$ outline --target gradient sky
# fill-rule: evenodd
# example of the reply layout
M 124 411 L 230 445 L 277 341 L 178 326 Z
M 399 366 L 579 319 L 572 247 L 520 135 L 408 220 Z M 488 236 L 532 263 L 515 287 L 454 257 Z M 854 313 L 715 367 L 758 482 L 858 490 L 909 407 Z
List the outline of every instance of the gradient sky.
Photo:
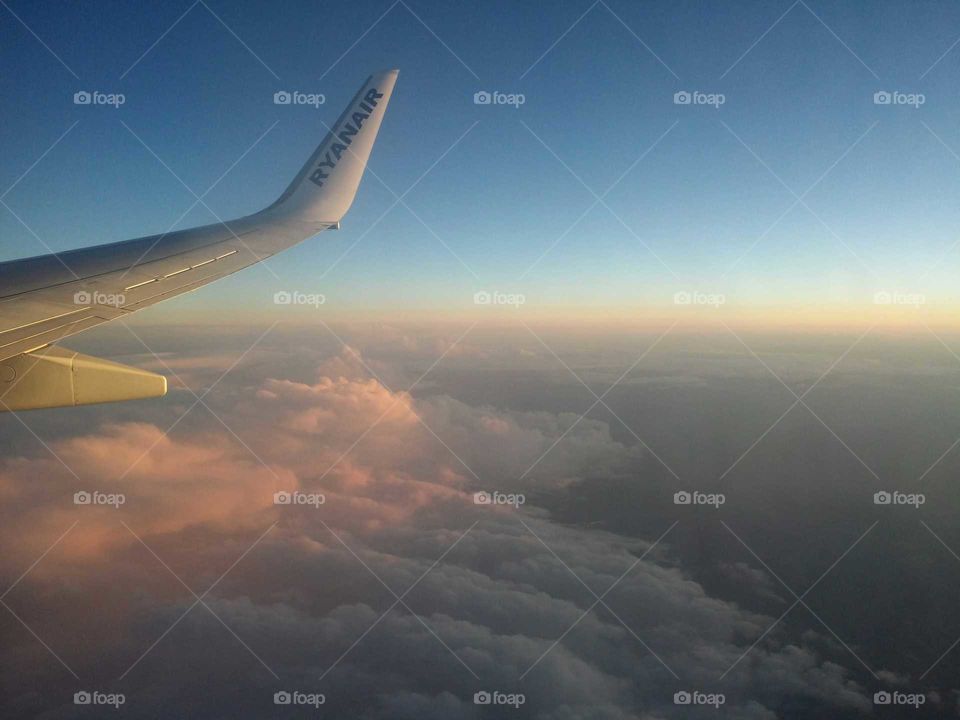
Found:
M 80 717 L 72 693 L 95 687 L 129 694 L 126 717 L 262 717 L 274 712 L 279 688 L 328 692 L 324 717 L 374 720 L 535 716 L 538 720 L 733 717 L 751 720 L 864 717 L 879 689 L 926 692 L 930 717 L 960 710 L 960 555 L 960 391 L 959 334 L 930 334 L 916 320 L 960 317 L 957 289 L 960 168 L 960 6 L 952 3 L 632 3 L 625 0 L 459 3 L 419 0 L 343 3 L 192 0 L 146 4 L 0 1 L 0 260 L 24 257 L 229 219 L 262 209 L 284 189 L 369 72 L 392 66 L 402 71 L 366 176 L 344 226 L 215 285 L 139 313 L 136 333 L 118 322 L 71 339 L 67 347 L 161 372 L 172 382 L 166 399 L 0 416 L 0 673 L 3 717 Z M 725 294 L 728 304 L 703 316 L 772 318 L 776 332 L 686 332 L 672 298 L 679 290 Z M 879 290 L 926 295 L 908 336 L 866 329 L 884 309 L 871 303 Z M 523 690 L 527 709 L 487 715 L 473 701 L 479 689 Z M 478 289 L 526 294 L 524 308 L 487 315 L 471 301 Z M 725 711 L 676 705 L 674 691 L 698 688 L 726 693 Z M 326 294 L 320 310 L 274 305 L 277 290 Z M 122 492 L 129 501 L 116 509 L 74 503 L 77 491 Z M 321 109 L 273 104 L 278 90 L 325 94 Z M 74 92 L 123 92 L 122 108 L 74 105 Z M 522 108 L 474 105 L 478 90 L 525 94 Z M 875 105 L 876 91 L 923 93 L 923 107 Z M 801 319 L 851 319 L 852 331 L 796 332 Z M 724 94 L 722 108 L 674 104 L 680 90 Z M 524 493 L 525 507 L 477 504 L 478 490 Z M 278 490 L 325 493 L 318 508 L 275 503 Z M 878 491 L 925 492 L 922 507 L 877 504 Z M 724 493 L 722 507 L 677 504 L 678 490 Z M 509 313 L 530 325 L 475 327 L 460 316 L 500 320 Z M 587 328 L 534 323 L 582 314 L 595 320 Z M 614 318 L 650 318 L 649 328 L 605 326 Z
M 472 309 L 472 292 L 481 289 L 522 292 L 531 308 L 667 306 L 678 289 L 725 293 L 731 307 L 786 306 L 838 308 L 868 305 L 877 289 L 922 292 L 931 304 L 956 304 L 960 171 L 960 98 L 955 91 L 960 10 L 955 4 L 740 3 L 736 6 L 694 3 L 558 2 L 552 4 L 404 2 L 311 3 L 168 3 L 134 8 L 119 2 L 36 4 L 13 0 L 0 9 L 0 101 L 5 109 L 0 145 L 0 194 L 14 183 L 0 207 L 0 254 L 6 259 L 124 239 L 217 220 L 202 204 L 183 216 L 200 194 L 215 214 L 225 220 L 259 209 L 280 194 L 369 71 L 400 67 L 400 80 L 358 198 L 341 231 L 306 243 L 258 268 L 150 312 L 153 320 L 185 310 L 210 318 L 278 313 L 271 296 L 279 288 L 325 293 L 328 313 L 360 308 L 439 312 Z M 323 93 L 328 101 L 320 109 L 274 105 L 273 93 L 280 89 Z M 78 89 L 124 93 L 121 109 L 73 105 Z M 521 109 L 473 104 L 478 89 L 524 93 Z M 878 89 L 925 94 L 921 108 L 874 105 Z M 722 108 L 674 105 L 679 90 L 724 93 Z M 426 171 L 414 189 L 371 230 L 371 225 Z M 646 152 L 603 201 L 590 206 Z

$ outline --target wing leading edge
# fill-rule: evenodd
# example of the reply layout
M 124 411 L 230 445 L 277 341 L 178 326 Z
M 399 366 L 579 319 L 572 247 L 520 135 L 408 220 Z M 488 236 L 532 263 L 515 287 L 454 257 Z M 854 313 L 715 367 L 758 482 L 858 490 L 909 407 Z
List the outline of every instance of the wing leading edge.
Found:
M 390 69 L 369 77 L 283 194 L 270 206 L 252 215 L 221 223 L 66 252 L 0 263 L 0 410 L 32 408 L 27 385 L 37 385 L 38 377 L 17 391 L 26 373 L 43 373 L 48 366 L 62 373 L 63 363 L 24 362 L 23 354 L 35 353 L 68 336 L 202 286 L 254 264 L 327 229 L 336 229 L 354 200 L 399 71 Z M 47 396 L 36 408 L 118 400 L 87 392 L 79 402 L 75 395 L 60 402 Z M 138 397 L 157 396 L 158 382 L 144 382 L 150 393 Z M 97 372 L 107 372 L 117 364 L 101 360 Z M 16 395 L 16 408 L 6 406 L 3 398 Z M 98 359 L 82 357 L 89 368 Z

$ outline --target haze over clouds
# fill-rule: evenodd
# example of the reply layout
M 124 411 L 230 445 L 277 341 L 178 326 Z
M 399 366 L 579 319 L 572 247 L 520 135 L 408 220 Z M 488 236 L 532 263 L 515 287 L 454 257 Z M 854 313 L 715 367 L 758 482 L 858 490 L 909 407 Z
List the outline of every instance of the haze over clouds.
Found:
M 163 431 L 194 399 L 188 390 L 175 391 L 179 413 L 146 407 L 139 421 L 109 422 L 100 408 L 85 430 L 51 440 L 50 452 L 8 453 L 1 466 L 3 577 L 9 586 L 69 527 L 70 531 L 4 599 L 50 647 L 49 651 L 8 613 L 4 620 L 4 703 L 19 715 L 72 716 L 72 691 L 83 686 L 127 693 L 126 714 L 144 718 L 163 711 L 212 717 L 273 712 L 272 693 L 283 688 L 326 694 L 325 712 L 336 717 L 477 717 L 472 694 L 483 689 L 525 693 L 523 715 L 548 718 L 691 717 L 691 708 L 673 705 L 673 693 L 682 688 L 724 693 L 729 717 L 774 718 L 828 710 L 835 718 L 869 709 L 875 681 L 823 624 L 785 621 L 739 660 L 793 600 L 787 591 L 739 545 L 710 573 L 690 546 L 691 532 L 732 539 L 709 509 L 676 508 L 670 500 L 677 486 L 638 441 L 599 414 L 579 420 L 583 402 L 545 411 L 577 383 L 523 330 L 496 340 L 480 331 L 451 352 L 459 333 L 420 331 L 422 342 L 399 330 L 365 347 L 364 331 L 337 328 L 347 347 L 318 334 L 312 377 L 266 370 L 256 355 L 273 356 L 283 338 L 267 339 L 211 391 L 210 395 L 168 434 Z M 525 349 L 553 389 L 511 402 L 465 402 L 443 389 L 450 376 Z M 668 359 L 701 365 L 700 384 L 675 384 L 708 398 L 717 384 L 686 339 L 687 350 L 667 346 L 628 376 L 623 387 L 655 399 L 662 379 L 693 377 Z M 762 529 L 778 513 L 755 514 L 763 504 L 720 511 L 763 555 L 792 535 Z M 844 524 L 819 557 L 790 546 L 822 573 L 870 524 L 856 520 Z M 83 489 L 124 494 L 127 502 L 118 509 L 73 505 L 73 493 Z M 519 508 L 474 504 L 478 489 L 525 494 L 528 502 Z M 274 505 L 275 491 L 323 493 L 320 507 Z M 196 356 L 182 364 L 192 370 L 212 369 L 207 386 L 223 372 L 221 356 Z M 869 659 L 875 671 L 903 686 L 917 671 Z M 767 560 L 787 576 L 805 564 L 771 554 Z M 650 337 L 610 338 L 606 346 L 653 343 Z M 410 392 L 407 388 L 446 350 L 449 355 Z M 731 506 L 745 501 L 735 484 L 725 487 Z M 590 373 L 597 378 L 610 366 L 599 362 Z M 619 498 L 630 522 L 610 506 Z M 179 619 L 196 600 L 187 587 L 205 600 Z M 766 387 L 748 371 L 742 381 Z M 863 571 L 855 550 L 847 562 Z
M 792 720 L 960 716 L 960 341 L 958 303 L 960 5 L 954 2 L 522 2 L 362 1 L 63 3 L 0 0 L 0 158 L 0 262 L 215 223 L 253 213 L 280 196 L 369 72 L 402 70 L 357 197 L 341 226 L 206 288 L 70 339 L 66 347 L 168 375 L 165 399 L 0 416 L 0 716 L 5 719 L 329 717 L 338 720 L 648 720 L 726 718 Z M 82 690 L 124 694 L 121 710 L 73 703 Z M 282 690 L 324 695 L 320 708 L 275 704 Z M 877 707 L 877 693 L 902 692 L 923 706 Z M 477 702 L 485 691 L 505 693 L 517 706 Z M 116 504 L 76 504 L 77 492 Z M 686 705 L 679 691 L 714 700 Z

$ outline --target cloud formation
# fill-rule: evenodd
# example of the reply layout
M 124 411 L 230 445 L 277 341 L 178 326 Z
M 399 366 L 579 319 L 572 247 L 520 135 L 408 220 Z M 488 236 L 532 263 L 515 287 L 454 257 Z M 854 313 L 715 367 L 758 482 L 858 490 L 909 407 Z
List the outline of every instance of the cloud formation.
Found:
M 650 528 L 646 541 L 556 523 L 533 501 L 521 507 L 475 505 L 474 490 L 559 494 L 590 476 L 628 473 L 640 466 L 641 452 L 614 439 L 607 424 L 568 413 L 522 412 L 471 405 L 440 393 L 418 397 L 371 378 L 359 351 L 347 350 L 325 360 L 313 382 L 269 378 L 222 417 L 229 427 L 211 417 L 197 430 L 167 434 L 151 423 L 109 424 L 50 445 L 56 456 L 8 457 L 0 465 L 0 536 L 8 552 L 0 565 L 8 586 L 76 522 L 68 534 L 12 591 L 6 601 L 81 678 L 77 682 L 16 622 L 6 625 L 12 641 L 3 664 L 9 702 L 24 714 L 67 707 L 76 685 L 121 689 L 129 695 L 125 713 L 147 717 L 161 704 L 172 713 L 273 712 L 272 693 L 285 688 L 325 693 L 328 717 L 478 717 L 472 695 L 483 689 L 525 693 L 521 716 L 547 718 L 692 717 L 691 708 L 673 705 L 673 692 L 683 688 L 725 693 L 729 717 L 776 718 L 785 698 L 852 711 L 869 707 L 865 693 L 840 666 L 823 658 L 823 638 L 784 643 L 777 632 L 738 661 L 774 619 L 711 596 L 669 556 L 670 536 L 652 548 L 669 523 Z M 73 505 L 78 489 L 124 494 L 120 508 Z M 279 490 L 323 494 L 322 506 L 273 504 Z M 54 690 L 41 697 L 15 690 L 39 672 Z M 769 585 L 739 566 L 741 580 L 769 596 Z M 213 584 L 205 602 L 188 609 Z

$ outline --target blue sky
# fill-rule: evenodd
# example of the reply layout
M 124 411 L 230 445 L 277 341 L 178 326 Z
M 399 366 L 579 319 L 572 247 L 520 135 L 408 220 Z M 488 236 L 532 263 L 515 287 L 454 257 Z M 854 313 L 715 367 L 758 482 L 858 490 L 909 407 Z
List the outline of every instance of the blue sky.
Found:
M 361 192 L 340 233 L 317 238 L 255 269 L 151 313 L 201 309 L 273 312 L 268 299 L 278 287 L 321 292 L 342 307 L 441 309 L 468 305 L 475 289 L 515 291 L 544 306 L 634 306 L 666 303 L 678 288 L 722 292 L 744 304 L 842 305 L 864 303 L 879 288 L 924 292 L 942 302 L 955 302 L 960 158 L 960 99 L 955 90 L 960 48 L 947 52 L 960 35 L 960 8 L 953 4 L 795 3 L 628 3 L 621 0 L 539 3 L 356 2 L 351 4 L 182 2 L 132 8 L 125 3 L 33 3 L 11 0 L 0 11 L 0 98 L 6 111 L 0 141 L 0 194 L 70 129 L 7 195 L 0 209 L 0 254 L 5 260 L 47 252 L 34 233 L 55 251 L 165 231 L 196 201 L 181 181 L 200 196 L 236 163 L 203 200 L 223 220 L 257 210 L 281 192 L 359 84 L 371 70 L 399 66 L 401 77 Z M 124 93 L 122 108 L 76 106 L 71 98 L 78 89 Z M 325 94 L 320 109 L 274 105 L 273 93 L 282 89 Z M 521 108 L 473 104 L 478 89 L 525 94 Z M 722 107 L 674 105 L 674 93 L 685 90 L 724 94 Z M 920 107 L 875 105 L 877 90 L 924 94 Z M 183 228 L 216 220 L 201 204 L 175 225 Z M 446 153 L 409 194 L 369 231 L 399 195 Z M 643 154 L 629 173 L 594 208 L 585 211 Z

